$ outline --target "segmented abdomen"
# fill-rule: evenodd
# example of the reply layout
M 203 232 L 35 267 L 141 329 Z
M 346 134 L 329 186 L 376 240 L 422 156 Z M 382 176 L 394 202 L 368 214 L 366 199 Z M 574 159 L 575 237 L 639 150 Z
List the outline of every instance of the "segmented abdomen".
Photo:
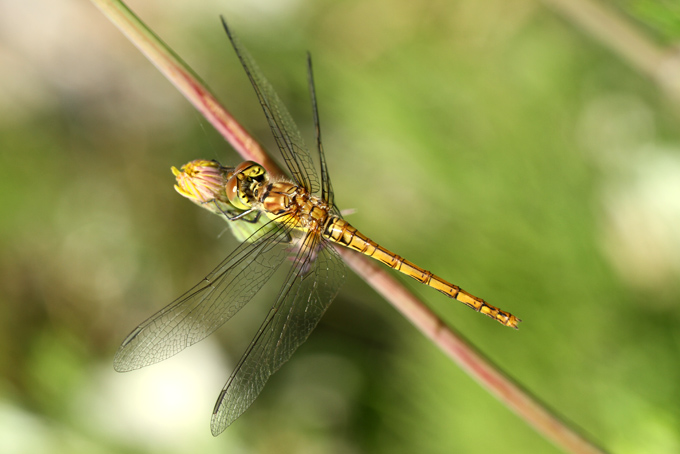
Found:
M 357 251 L 381 262 L 390 267 L 467 305 L 475 310 L 495 319 L 502 324 L 517 329 L 517 325 L 521 320 L 509 313 L 493 306 L 443 279 L 384 248 L 368 238 L 343 219 L 332 217 L 327 220 L 324 227 L 323 236 L 328 240 Z

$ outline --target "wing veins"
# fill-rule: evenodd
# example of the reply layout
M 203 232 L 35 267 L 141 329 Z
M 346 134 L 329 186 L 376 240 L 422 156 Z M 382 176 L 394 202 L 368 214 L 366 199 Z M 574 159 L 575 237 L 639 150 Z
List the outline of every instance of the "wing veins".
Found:
M 301 185 L 311 193 L 318 191 L 318 184 L 312 159 L 292 118 L 271 85 L 262 73 L 252 57 L 229 28 L 225 21 L 222 17 L 223 26 L 238 57 L 255 91 L 285 162 L 297 183 Z
M 308 82 L 312 107 L 313 119 L 315 130 L 317 149 L 319 157 L 321 177 L 321 182 L 322 200 L 326 201 L 330 206 L 334 206 L 334 193 L 333 191 L 322 142 L 317 100 L 315 84 L 314 80 L 311 54 L 307 53 L 307 58 Z
M 290 271 L 287 279 L 275 303 L 246 351 L 240 360 L 219 396 L 214 409 L 211 426 L 213 435 L 219 434 L 246 410 L 255 399 L 270 376 L 284 364 L 299 346 L 306 340 L 337 293 L 344 277 L 344 265 L 335 251 L 326 244 L 318 235 L 307 234 L 296 259 L 296 264 Z
M 203 339 L 232 317 L 254 296 L 283 262 L 287 254 L 281 243 L 285 243 L 291 229 L 290 225 L 272 221 L 250 236 L 253 241 L 247 240 L 238 247 L 196 286 L 140 324 L 123 342 L 114 359 L 114 368 L 119 371 L 126 371 L 140 368 L 164 360 L 191 345 Z M 246 260 L 254 254 L 256 258 L 250 262 Z

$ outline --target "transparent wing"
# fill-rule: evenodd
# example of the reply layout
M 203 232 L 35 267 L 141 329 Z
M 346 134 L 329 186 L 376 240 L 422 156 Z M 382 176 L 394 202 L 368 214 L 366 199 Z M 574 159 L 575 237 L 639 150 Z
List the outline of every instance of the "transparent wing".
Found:
M 317 147 L 319 157 L 321 176 L 321 189 L 322 199 L 332 207 L 334 206 L 334 195 L 323 148 L 321 136 L 320 122 L 319 118 L 312 64 L 311 54 L 308 53 L 307 57 L 308 71 L 308 82 L 310 93 L 316 137 Z
M 211 422 L 211 429 L 214 436 L 220 434 L 248 408 L 260 393 L 269 377 L 281 367 L 308 337 L 336 295 L 344 279 L 344 265 L 331 245 L 326 247 L 325 241 L 317 235 L 309 234 L 305 239 L 296 259 L 296 263 L 289 275 L 276 302 L 226 384 L 216 403 Z
M 268 81 L 262 74 L 254 60 L 228 27 L 223 17 L 222 23 L 236 53 L 253 86 L 278 146 L 293 177 L 297 183 L 311 193 L 319 192 L 319 182 L 312 158 L 302 139 L 301 135 L 291 116 Z
M 281 264 L 288 254 L 286 247 L 290 241 L 290 226 L 272 221 L 257 231 L 234 251 L 214 270 L 192 289 L 141 324 L 124 340 L 114 358 L 114 369 L 120 372 L 133 370 L 163 361 L 208 336 L 240 310 L 259 290 Z

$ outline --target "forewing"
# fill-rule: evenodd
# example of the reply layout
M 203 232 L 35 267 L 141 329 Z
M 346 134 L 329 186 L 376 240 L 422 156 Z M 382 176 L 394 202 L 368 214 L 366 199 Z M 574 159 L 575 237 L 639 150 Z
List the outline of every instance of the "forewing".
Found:
M 308 62 L 308 82 L 310 93 L 316 137 L 317 147 L 319 158 L 321 177 L 321 190 L 322 198 L 330 207 L 334 206 L 334 194 L 328 170 L 322 143 L 320 124 L 313 72 L 311 54 L 308 53 L 307 64 Z
M 271 276 L 284 260 L 287 254 L 286 247 L 290 239 L 289 226 L 272 221 L 256 232 L 227 257 L 222 263 L 197 285 L 182 296 L 138 326 L 123 342 L 114 359 L 114 369 L 121 372 L 137 369 L 162 361 L 178 353 L 185 348 L 203 339 L 228 320 L 250 300 Z
M 316 193 L 319 189 L 319 182 L 311 156 L 303 141 L 300 133 L 291 116 L 270 84 L 259 69 L 253 58 L 241 44 L 222 18 L 222 23 L 236 53 L 253 86 L 278 146 L 284 158 L 286 164 L 296 182 L 310 193 Z
M 344 265 L 331 245 L 326 247 L 325 241 L 310 233 L 306 239 L 279 297 L 226 384 L 217 401 L 211 422 L 211 429 L 214 436 L 222 432 L 248 408 L 260 393 L 269 377 L 281 367 L 308 337 L 336 295 L 344 279 Z

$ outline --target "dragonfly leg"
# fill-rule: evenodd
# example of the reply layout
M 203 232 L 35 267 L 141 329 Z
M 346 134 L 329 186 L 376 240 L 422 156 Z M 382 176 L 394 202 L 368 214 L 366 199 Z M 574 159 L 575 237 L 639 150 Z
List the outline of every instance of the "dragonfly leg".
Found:
M 253 223 L 254 224 L 258 222 L 260 217 L 262 214 L 262 212 L 258 210 L 249 210 L 255 212 L 255 215 L 253 219 L 249 219 L 245 218 L 242 220 L 245 222 Z M 247 211 L 246 213 L 242 213 L 241 216 L 242 216 L 245 214 L 247 214 Z
M 233 221 L 238 220 L 255 211 L 258 211 L 253 208 L 250 209 L 231 217 L 230 217 L 228 213 L 224 213 L 228 220 Z M 251 222 L 253 221 L 250 221 L 246 220 L 246 221 Z
M 252 223 L 256 223 L 259 219 L 261 212 L 253 208 L 237 214 L 233 215 L 228 211 L 222 208 L 218 203 L 216 199 L 212 200 L 216 207 L 229 221 L 233 221 L 241 219 L 250 214 L 254 212 L 256 213 L 254 219 L 242 219 L 246 222 Z

